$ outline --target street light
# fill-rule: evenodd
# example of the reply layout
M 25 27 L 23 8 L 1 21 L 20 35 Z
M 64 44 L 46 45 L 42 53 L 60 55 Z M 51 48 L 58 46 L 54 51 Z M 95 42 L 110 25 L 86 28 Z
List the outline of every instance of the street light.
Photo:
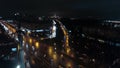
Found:
M 51 57 L 53 50 L 53 48 L 51 47 L 49 47 L 48 52 Z
M 36 42 L 35 44 L 36 48 L 39 48 L 39 42 Z
M 32 39 L 30 37 L 29 42 L 32 43 Z

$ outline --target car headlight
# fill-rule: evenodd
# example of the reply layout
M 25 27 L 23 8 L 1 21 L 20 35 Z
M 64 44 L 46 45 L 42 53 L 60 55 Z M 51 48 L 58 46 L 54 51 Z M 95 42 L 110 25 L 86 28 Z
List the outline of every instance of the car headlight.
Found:
M 14 52 L 18 51 L 17 50 L 17 48 L 12 48 L 11 50 Z
M 18 64 L 16 68 L 20 68 L 20 64 L 19 66 Z

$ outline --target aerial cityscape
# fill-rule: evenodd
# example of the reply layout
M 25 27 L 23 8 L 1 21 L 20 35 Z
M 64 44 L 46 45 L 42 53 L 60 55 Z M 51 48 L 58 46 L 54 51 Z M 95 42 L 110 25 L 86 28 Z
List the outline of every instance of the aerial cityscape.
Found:
M 120 11 L 118 8 L 120 1 L 114 1 L 112 0 L 108 2 L 107 0 L 103 1 L 104 0 L 98 1 L 87 1 L 89 0 L 84 1 L 84 0 L 79 1 L 79 0 L 74 1 L 70 0 L 71 1 L 57 0 L 59 1 L 54 0 L 48 1 L 50 0 L 41 1 L 37 0 L 35 1 L 29 0 L 23 1 L 25 0 L 19 0 L 7 1 L 1 0 L 0 3 L 0 57 L 0 68 L 120 68 Z

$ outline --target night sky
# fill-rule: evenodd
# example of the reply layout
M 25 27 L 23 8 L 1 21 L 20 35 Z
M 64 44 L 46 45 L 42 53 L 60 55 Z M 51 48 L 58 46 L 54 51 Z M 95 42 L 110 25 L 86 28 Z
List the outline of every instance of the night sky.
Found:
M 32 14 L 41 15 L 43 15 L 56 12 L 56 14 L 57 12 L 59 16 L 60 14 L 60 13 L 67 15 L 71 14 L 75 15 L 84 16 L 95 16 L 110 17 L 114 17 L 119 18 L 120 14 L 120 0 L 0 0 L 0 15 L 2 16 L 11 14 L 15 12 L 24 12 Z

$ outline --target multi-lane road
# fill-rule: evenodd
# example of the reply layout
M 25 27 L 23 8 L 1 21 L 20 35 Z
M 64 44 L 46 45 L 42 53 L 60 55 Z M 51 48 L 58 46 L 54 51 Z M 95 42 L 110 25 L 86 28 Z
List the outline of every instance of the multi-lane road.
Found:
M 89 25 L 89 28 L 88 25 L 86 25 L 90 22 L 88 20 L 87 23 L 82 20 L 82 22 L 80 25 L 79 21 L 73 21 L 69 20 L 65 21 L 61 19 L 49 19 L 51 20 L 41 21 L 38 23 L 31 23 L 21 22 L 21 28 L 18 28 L 16 23 L 13 22 L 12 24 L 8 22 L 2 20 L 0 21 L 2 25 L 4 25 L 5 30 L 6 28 L 6 33 L 8 33 L 11 37 L 15 39 L 19 42 L 18 49 L 18 57 L 19 61 L 15 61 L 19 63 L 18 67 L 24 68 L 102 68 L 114 67 L 118 66 L 118 68 L 119 68 L 120 55 L 119 54 L 120 52 L 119 41 L 118 39 L 115 43 L 113 40 L 113 36 L 118 37 L 116 38 L 120 37 L 115 35 L 119 33 L 118 30 L 117 32 L 118 28 L 114 27 L 108 25 L 107 27 L 106 26 L 106 22 L 101 22 L 104 24 L 99 23 L 99 25 L 97 21 L 95 21 L 94 25 Z M 109 34 L 109 40 L 106 39 L 107 36 L 106 35 L 106 31 L 109 26 L 110 29 L 108 30 L 113 30 L 113 32 L 107 32 L 107 34 Z M 104 38 L 101 38 L 101 34 L 105 35 L 106 37 Z M 105 29 L 103 30 L 102 26 L 103 27 L 106 27 Z M 76 24 L 73 22 L 79 22 Z M 98 34 L 97 36 L 96 38 L 96 34 Z M 108 24 L 112 24 L 110 23 L 108 23 L 107 21 Z M 110 35 L 112 35 L 112 37 L 111 37 Z M 92 32 L 92 36 L 91 34 Z
M 20 37 L 23 39 L 19 39 L 19 38 L 16 27 L 13 27 L 16 25 L 12 24 L 11 24 L 5 21 L 1 21 L 3 25 L 5 25 L 8 29 L 8 33 L 12 33 L 10 35 L 20 42 L 22 43 L 20 43 L 18 54 L 19 52 L 19 62 L 17 63 L 20 63 L 20 67 L 22 68 L 26 67 L 27 68 L 79 68 L 78 65 L 80 64 L 76 64 L 76 61 L 74 59 L 74 53 L 70 47 L 69 44 L 69 35 L 68 31 L 65 27 L 65 25 L 61 24 L 63 23 L 56 19 L 54 19 L 52 20 L 53 26 L 49 26 L 52 27 L 52 31 L 51 29 L 48 29 L 50 33 L 47 39 L 45 36 L 45 38 L 38 35 L 39 34 L 36 34 L 40 32 L 30 32 L 28 31 L 23 33 L 25 34 L 22 34 L 22 32 Z M 36 37 L 31 36 L 30 34 L 35 34 Z M 39 30 L 41 30 L 40 28 Z M 44 30 L 43 28 L 42 30 Z M 50 36 L 52 37 L 49 37 Z

